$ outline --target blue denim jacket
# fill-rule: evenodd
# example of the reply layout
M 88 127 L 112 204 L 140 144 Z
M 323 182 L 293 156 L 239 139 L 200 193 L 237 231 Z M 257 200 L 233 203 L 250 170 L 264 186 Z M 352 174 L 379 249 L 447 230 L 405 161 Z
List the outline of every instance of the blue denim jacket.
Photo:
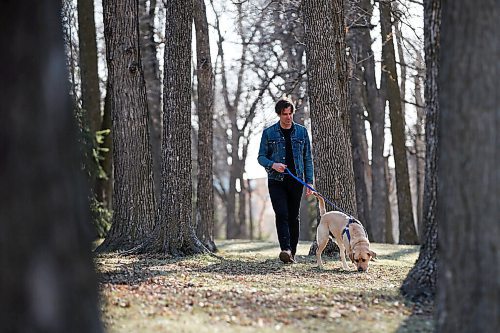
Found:
M 285 164 L 285 156 L 286 150 L 285 143 L 285 139 L 280 129 L 279 120 L 277 123 L 265 129 L 263 132 L 260 144 L 258 159 L 259 164 L 263 166 L 268 173 L 268 178 L 271 179 L 282 181 L 285 173 L 280 173 L 271 168 L 274 163 L 281 163 Z M 292 150 L 297 176 L 309 184 L 313 184 L 313 166 L 310 141 L 307 130 L 304 126 L 294 123 L 293 129 L 291 133 Z

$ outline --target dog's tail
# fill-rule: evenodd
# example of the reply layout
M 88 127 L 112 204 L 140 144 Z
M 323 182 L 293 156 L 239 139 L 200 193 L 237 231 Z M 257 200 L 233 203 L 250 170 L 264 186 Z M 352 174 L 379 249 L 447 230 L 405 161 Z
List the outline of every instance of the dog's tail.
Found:
M 313 192 L 313 195 L 318 199 L 320 212 L 320 216 L 323 216 L 326 212 L 325 206 L 325 202 L 323 198 L 316 192 Z

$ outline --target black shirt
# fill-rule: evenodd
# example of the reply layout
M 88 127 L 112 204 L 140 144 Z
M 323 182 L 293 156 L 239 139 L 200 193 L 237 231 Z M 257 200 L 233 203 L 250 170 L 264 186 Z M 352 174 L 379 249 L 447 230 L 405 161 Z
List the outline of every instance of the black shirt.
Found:
M 285 140 L 286 155 L 285 159 L 285 163 L 292 174 L 296 175 L 295 165 L 293 155 L 291 137 L 291 133 L 294 127 L 293 123 L 290 129 L 285 129 L 280 126 L 280 130 L 281 130 L 284 136 Z

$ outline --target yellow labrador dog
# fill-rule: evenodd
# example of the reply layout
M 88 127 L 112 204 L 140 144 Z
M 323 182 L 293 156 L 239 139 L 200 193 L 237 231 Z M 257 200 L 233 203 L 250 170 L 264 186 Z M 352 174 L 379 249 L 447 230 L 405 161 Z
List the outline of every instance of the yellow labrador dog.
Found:
M 321 255 L 327 244 L 331 233 L 334 237 L 336 242 L 339 247 L 342 264 L 344 269 L 348 271 L 348 267 L 345 256 L 346 250 L 350 259 L 356 266 L 359 272 L 367 272 L 369 263 L 372 258 L 376 258 L 376 253 L 370 250 L 370 246 L 368 238 L 364 228 L 359 221 L 339 211 L 334 211 L 326 212 L 324 199 L 316 193 L 312 193 L 317 197 L 319 204 L 321 219 L 317 229 L 317 239 L 318 247 L 316 255 L 318 266 L 322 270 L 322 262 Z

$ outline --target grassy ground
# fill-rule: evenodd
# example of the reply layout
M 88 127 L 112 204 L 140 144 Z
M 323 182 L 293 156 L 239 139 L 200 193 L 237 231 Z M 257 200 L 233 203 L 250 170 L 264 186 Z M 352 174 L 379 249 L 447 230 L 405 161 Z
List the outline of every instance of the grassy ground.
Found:
M 217 243 L 223 260 L 206 255 L 184 258 L 166 258 L 162 256 L 131 256 L 121 257 L 113 254 L 101 255 L 96 258 L 100 279 L 103 319 L 109 332 L 257 332 L 432 332 L 432 310 L 430 306 L 417 305 L 405 302 L 398 292 L 399 286 L 418 256 L 418 247 L 381 244 L 371 244 L 379 259 L 371 264 L 369 273 L 357 273 L 352 265 L 350 271 L 343 271 L 337 258 L 325 257 L 324 271 L 317 270 L 314 258 L 302 254 L 308 253 L 310 243 L 300 243 L 297 255 L 299 263 L 291 265 L 282 265 L 277 258 L 279 250 L 275 242 L 223 241 Z

